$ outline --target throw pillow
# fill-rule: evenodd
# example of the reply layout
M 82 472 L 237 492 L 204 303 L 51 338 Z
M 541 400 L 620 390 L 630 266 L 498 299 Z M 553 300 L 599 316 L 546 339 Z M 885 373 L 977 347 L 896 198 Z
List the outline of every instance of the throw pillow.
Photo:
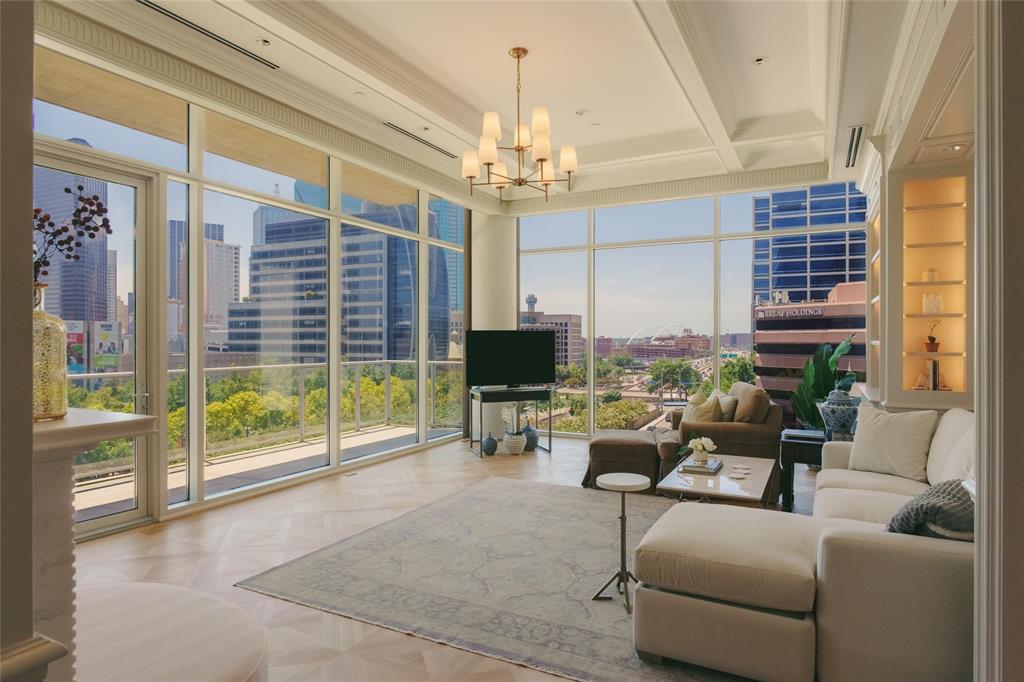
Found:
M 711 398 L 698 405 L 689 404 L 684 410 L 682 421 L 686 423 L 717 422 L 723 421 L 723 415 L 720 403 L 717 398 Z
M 746 391 L 740 398 L 735 410 L 734 421 L 738 422 L 758 424 L 763 424 L 768 414 L 770 407 L 770 398 L 766 391 L 762 389 L 757 389 L 752 391 Z
M 890 520 L 885 528 L 889 532 L 920 535 L 966 541 L 974 541 L 974 502 L 960 479 L 951 479 L 937 484 L 908 501 Z
M 702 390 L 698 389 L 693 395 L 688 398 L 688 405 L 698 406 L 706 402 L 707 398 Z
M 926 465 L 930 443 L 938 414 L 934 411 L 890 413 L 875 408 L 869 403 L 862 403 L 858 411 L 857 426 L 849 462 L 849 469 L 894 475 L 922 482 L 927 482 Z
M 722 417 L 721 421 L 726 422 L 730 422 L 734 421 L 735 414 L 738 403 L 738 398 L 727 394 L 716 388 L 711 394 L 710 398 L 717 398 L 721 406 L 722 413 Z

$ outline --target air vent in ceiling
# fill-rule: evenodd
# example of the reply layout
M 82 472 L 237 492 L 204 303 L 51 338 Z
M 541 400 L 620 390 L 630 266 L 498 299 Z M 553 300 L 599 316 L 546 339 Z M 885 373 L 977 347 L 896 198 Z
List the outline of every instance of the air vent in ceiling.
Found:
M 864 128 L 864 124 L 850 127 L 850 133 L 846 160 L 845 164 L 846 168 L 853 168 L 857 162 Z
M 271 69 L 280 69 L 278 65 L 243 47 L 153 2 L 149 0 L 135 0 L 140 4 L 161 14 L 233 50 L 250 58 Z
M 456 155 L 399 126 L 389 121 L 384 121 L 383 125 L 412 139 L 452 159 L 457 159 Z

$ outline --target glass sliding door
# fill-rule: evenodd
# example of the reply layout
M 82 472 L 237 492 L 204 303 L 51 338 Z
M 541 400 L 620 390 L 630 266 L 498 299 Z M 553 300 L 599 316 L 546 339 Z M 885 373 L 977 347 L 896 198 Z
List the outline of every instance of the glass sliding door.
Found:
M 434 439 L 462 431 L 464 378 L 463 371 L 463 292 L 464 282 L 463 253 L 450 249 L 429 245 L 428 301 L 427 395 L 428 402 L 427 439 Z
M 203 296 L 205 352 L 205 493 L 209 496 L 329 464 L 324 430 L 327 405 L 326 379 L 327 219 L 207 190 L 204 194 L 204 251 Z
M 80 200 L 103 203 L 111 228 L 111 234 L 79 235 L 74 260 L 53 260 L 39 280 L 47 285 L 43 308 L 65 321 L 70 407 L 125 412 L 146 412 L 144 353 L 137 353 L 144 345 L 142 320 L 139 314 L 142 289 L 136 266 L 137 239 L 142 233 L 143 197 L 139 186 L 113 180 L 115 176 L 97 177 L 39 165 L 34 168 L 33 204 L 57 224 L 69 221 Z M 74 462 L 75 521 L 86 522 L 107 517 L 125 519 L 146 514 L 145 439 L 117 439 L 78 456 Z
M 339 403 L 341 459 L 346 461 L 415 444 L 417 440 L 417 365 L 418 245 L 416 241 L 344 223 L 341 227 L 341 354 Z

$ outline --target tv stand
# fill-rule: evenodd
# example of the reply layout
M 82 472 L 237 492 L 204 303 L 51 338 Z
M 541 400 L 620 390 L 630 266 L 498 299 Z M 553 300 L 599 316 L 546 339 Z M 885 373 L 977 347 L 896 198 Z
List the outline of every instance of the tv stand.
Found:
M 483 404 L 490 403 L 515 402 L 517 406 L 517 418 L 519 411 L 519 405 L 523 402 L 533 401 L 535 405 L 535 412 L 539 415 L 539 402 L 548 401 L 548 409 L 547 448 L 538 443 L 538 448 L 550 453 L 552 444 L 553 401 L 554 393 L 553 389 L 547 386 L 535 387 L 472 387 L 470 391 L 471 401 L 476 400 L 478 404 L 478 411 L 480 434 L 480 439 L 472 439 L 472 428 L 470 432 L 470 450 L 482 458 L 482 445 L 474 451 L 473 442 L 482 442 L 484 430 L 483 413 Z

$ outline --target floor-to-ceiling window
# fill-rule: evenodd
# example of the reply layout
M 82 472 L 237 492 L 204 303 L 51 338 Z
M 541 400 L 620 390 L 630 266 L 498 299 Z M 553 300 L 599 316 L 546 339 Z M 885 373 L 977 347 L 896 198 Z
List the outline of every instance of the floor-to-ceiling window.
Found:
M 604 428 L 666 428 L 667 411 L 687 400 L 694 391 L 728 390 L 736 380 L 757 383 L 787 410 L 788 421 L 798 418 L 789 409 L 789 395 L 799 382 L 804 362 L 818 344 L 852 339 L 852 347 L 840 366 L 864 378 L 865 226 L 866 198 L 847 182 L 817 186 L 603 208 L 581 212 L 521 217 L 520 222 L 520 308 L 533 302 L 536 317 L 553 322 L 569 313 L 581 320 L 582 368 L 559 374 L 559 393 L 575 386 L 561 430 L 582 433 Z M 531 321 L 520 312 L 521 329 Z
M 37 49 L 35 125 L 41 159 L 60 159 L 52 168 L 41 162 L 39 172 L 37 204 L 61 220 L 72 213 L 63 187 L 81 185 L 108 205 L 113 232 L 87 243 L 84 259 L 52 270 L 47 304 L 68 320 L 68 363 L 73 406 L 158 413 L 166 431 L 157 438 L 109 444 L 80 458 L 76 472 L 76 515 L 92 529 L 125 520 L 125 514 L 155 515 L 244 488 L 461 433 L 464 293 L 463 248 L 468 211 L 450 200 L 337 157 L 301 135 L 255 125 L 224 110 L 212 110 L 46 48 Z

